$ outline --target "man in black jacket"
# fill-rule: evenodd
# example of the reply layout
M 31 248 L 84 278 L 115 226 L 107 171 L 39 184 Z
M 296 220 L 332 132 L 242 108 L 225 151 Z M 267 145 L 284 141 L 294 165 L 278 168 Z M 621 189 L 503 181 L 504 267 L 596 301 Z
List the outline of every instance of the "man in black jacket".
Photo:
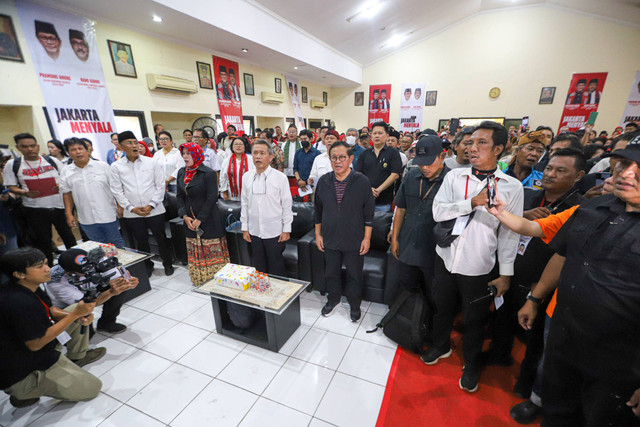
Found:
M 325 275 L 328 293 L 328 301 L 321 312 L 324 317 L 330 315 L 339 303 L 342 293 L 341 269 L 343 262 L 346 266 L 347 276 L 344 293 L 350 305 L 350 317 L 353 322 L 357 322 L 361 316 L 360 306 L 363 287 L 363 269 L 364 255 L 369 251 L 374 215 L 374 202 L 369 179 L 361 173 L 351 170 L 350 166 L 353 161 L 353 150 L 345 143 L 340 141 L 333 144 L 329 150 L 329 155 L 333 171 L 324 175 L 318 180 L 315 199 L 315 223 L 316 243 L 319 250 L 325 253 Z

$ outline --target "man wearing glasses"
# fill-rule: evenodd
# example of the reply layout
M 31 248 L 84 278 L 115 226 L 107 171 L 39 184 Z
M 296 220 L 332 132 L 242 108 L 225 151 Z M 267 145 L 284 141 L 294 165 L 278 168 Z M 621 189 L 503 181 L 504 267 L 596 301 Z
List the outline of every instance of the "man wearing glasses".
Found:
M 331 145 L 328 152 L 333 171 L 323 175 L 318 181 L 315 200 L 315 224 L 316 244 L 319 250 L 324 252 L 325 264 L 325 277 L 328 293 L 328 301 L 321 311 L 322 316 L 329 316 L 340 301 L 343 290 L 341 275 L 341 266 L 345 263 L 347 275 L 344 292 L 350 306 L 350 317 L 353 322 L 359 321 L 361 314 L 360 306 L 363 288 L 363 269 L 364 255 L 369 251 L 374 215 L 374 201 L 369 179 L 361 173 L 352 170 L 353 151 L 345 142 L 339 141 Z

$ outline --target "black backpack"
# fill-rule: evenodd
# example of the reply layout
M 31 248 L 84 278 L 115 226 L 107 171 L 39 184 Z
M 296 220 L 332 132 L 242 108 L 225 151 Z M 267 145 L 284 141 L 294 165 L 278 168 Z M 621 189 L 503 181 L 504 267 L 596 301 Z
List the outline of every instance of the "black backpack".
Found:
M 367 331 L 367 333 L 373 333 L 379 328 L 383 328 L 383 332 L 385 336 L 397 343 L 402 347 L 420 354 L 428 334 L 428 328 L 427 321 L 430 317 L 430 308 L 422 292 L 414 290 L 404 290 L 392 305 L 389 312 L 383 317 L 373 330 Z

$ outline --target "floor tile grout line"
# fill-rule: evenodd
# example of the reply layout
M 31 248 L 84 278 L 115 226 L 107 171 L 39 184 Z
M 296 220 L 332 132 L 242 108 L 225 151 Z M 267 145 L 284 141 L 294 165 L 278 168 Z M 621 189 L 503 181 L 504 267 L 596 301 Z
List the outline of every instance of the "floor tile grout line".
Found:
M 211 378 L 211 379 L 199 393 L 191 399 L 188 404 L 183 407 L 179 412 L 170 422 L 165 424 L 165 425 L 170 426 L 184 411 L 186 409 L 196 400 L 205 389 L 211 385 L 211 383 L 216 379 L 213 377 L 208 376 Z

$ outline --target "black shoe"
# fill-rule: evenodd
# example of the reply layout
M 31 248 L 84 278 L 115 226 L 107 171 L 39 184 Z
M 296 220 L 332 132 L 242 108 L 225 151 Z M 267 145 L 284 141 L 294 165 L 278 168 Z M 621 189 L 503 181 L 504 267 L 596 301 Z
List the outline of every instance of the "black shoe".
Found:
M 170 276 L 174 274 L 174 267 L 170 264 L 166 264 L 168 265 L 164 265 L 165 274 L 166 276 Z
M 360 320 L 361 316 L 361 312 L 360 307 L 355 307 L 357 308 L 351 308 L 350 311 L 350 318 L 352 322 L 357 322 Z
M 336 304 L 328 302 L 322 307 L 321 312 L 322 316 L 326 317 L 330 315 L 331 315 L 335 308 L 339 304 Z
M 81 359 L 77 360 L 73 360 L 74 363 L 80 367 L 82 367 L 86 365 L 94 362 L 102 358 L 106 353 L 106 347 L 99 347 L 93 349 L 87 350 L 86 355 Z
M 450 357 L 453 351 L 450 349 L 444 353 L 435 347 L 431 347 L 422 354 L 420 358 L 425 364 L 430 365 L 435 365 L 439 359 L 446 358 Z
M 16 408 L 22 408 L 34 405 L 35 404 L 39 401 L 39 398 L 25 399 L 19 399 L 14 396 L 10 396 L 10 404 Z
M 118 334 L 123 332 L 126 331 L 127 327 L 125 325 L 117 323 L 113 323 L 106 325 L 104 325 L 98 324 L 97 329 L 99 331 L 105 332 L 113 334 Z
M 463 373 L 459 381 L 459 385 L 461 389 L 466 391 L 470 393 L 475 392 L 478 388 L 479 373 L 478 370 L 470 366 L 468 367 L 465 366 L 463 369 Z
M 529 400 L 527 400 L 516 405 L 511 408 L 510 413 L 511 417 L 520 424 L 527 424 L 533 421 L 542 415 L 542 408 L 536 405 Z

